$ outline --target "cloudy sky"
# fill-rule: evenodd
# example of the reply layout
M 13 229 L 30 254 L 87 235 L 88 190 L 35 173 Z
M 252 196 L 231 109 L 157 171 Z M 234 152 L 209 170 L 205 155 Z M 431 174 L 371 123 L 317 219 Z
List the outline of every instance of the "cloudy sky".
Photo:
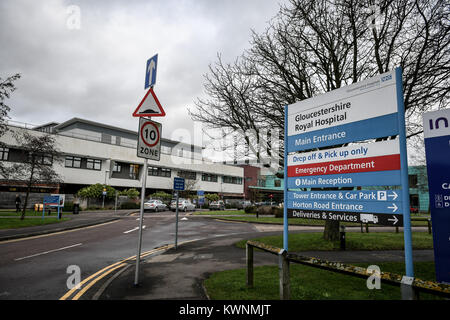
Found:
M 192 108 L 196 99 L 203 95 L 203 76 L 208 70 L 208 65 L 216 61 L 217 54 L 221 53 L 224 61 L 231 62 L 249 46 L 251 29 L 262 32 L 285 0 L 112 0 L 85 1 L 79 0 L 0 0 L 0 76 L 4 78 L 16 73 L 22 73 L 22 78 L 16 82 L 18 88 L 8 102 L 12 109 L 9 115 L 13 120 L 33 124 L 42 124 L 53 121 L 63 122 L 73 117 L 79 117 L 137 131 L 138 119 L 131 116 L 145 94 L 144 85 L 146 60 L 158 53 L 158 65 L 155 92 L 167 114 L 164 118 L 154 119 L 163 123 L 163 137 L 178 140 L 179 128 L 192 130 L 193 124 L 188 115 L 187 108 Z

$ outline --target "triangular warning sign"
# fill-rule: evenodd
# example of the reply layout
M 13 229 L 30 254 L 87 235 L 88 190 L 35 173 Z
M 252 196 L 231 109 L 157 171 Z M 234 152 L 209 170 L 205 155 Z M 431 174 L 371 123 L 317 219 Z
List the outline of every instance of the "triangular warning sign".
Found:
M 137 117 L 145 117 L 166 116 L 165 112 L 160 103 L 153 90 L 153 87 L 151 87 L 146 94 L 132 115 L 132 116 Z

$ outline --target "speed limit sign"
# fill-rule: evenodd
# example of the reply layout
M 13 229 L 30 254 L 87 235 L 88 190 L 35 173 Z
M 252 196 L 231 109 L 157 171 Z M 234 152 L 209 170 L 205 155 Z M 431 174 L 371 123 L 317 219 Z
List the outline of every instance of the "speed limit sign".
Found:
M 162 128 L 161 124 L 150 120 L 143 117 L 141 117 L 139 121 L 138 141 L 137 150 L 137 156 L 143 158 L 159 161 L 160 159 L 160 150 L 161 128 Z

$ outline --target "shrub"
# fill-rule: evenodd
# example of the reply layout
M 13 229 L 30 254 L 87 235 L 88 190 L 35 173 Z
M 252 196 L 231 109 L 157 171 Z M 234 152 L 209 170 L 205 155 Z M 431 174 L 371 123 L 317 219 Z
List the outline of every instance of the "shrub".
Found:
M 283 216 L 283 209 L 279 207 L 275 206 L 265 205 L 266 206 L 262 206 L 258 207 L 258 214 L 261 215 L 273 215 L 278 218 L 282 218 Z
M 103 189 L 106 189 L 107 195 L 106 193 L 106 198 L 114 198 L 115 196 L 116 191 L 113 187 L 97 183 L 98 184 L 91 185 L 81 189 L 77 192 L 77 196 L 80 198 L 86 199 L 91 198 L 102 198 L 103 196 Z
M 255 206 L 248 206 L 244 209 L 245 213 L 250 214 L 255 214 L 257 211 L 257 207 Z
M 62 211 L 65 212 L 73 212 L 73 202 L 65 202 L 64 206 Z M 82 210 L 80 206 L 79 209 L 80 212 Z
M 118 195 L 121 196 L 126 196 L 131 199 L 135 199 L 140 196 L 140 192 L 134 188 L 129 188 L 131 189 L 124 190 L 119 192 Z
M 274 214 L 276 218 L 283 218 L 284 214 L 284 212 L 283 208 L 279 207 L 274 207 L 276 206 L 272 207 L 272 214 Z

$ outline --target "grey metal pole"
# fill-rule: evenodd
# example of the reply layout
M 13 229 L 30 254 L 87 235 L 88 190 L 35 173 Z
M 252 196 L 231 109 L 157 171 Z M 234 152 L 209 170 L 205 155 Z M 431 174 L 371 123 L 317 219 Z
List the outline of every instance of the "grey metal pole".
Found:
M 136 268 L 134 285 L 136 286 L 138 285 L 139 275 L 140 256 L 141 252 L 142 238 L 143 216 L 144 208 L 145 194 L 147 173 L 147 159 L 145 159 L 144 162 L 143 180 L 141 192 L 140 218 L 139 225 L 138 247 L 137 251 L 136 260 Z
M 179 191 L 177 191 L 176 198 L 176 222 L 175 239 L 175 249 L 177 249 L 177 245 L 178 231 L 178 221 L 179 209 L 178 205 L 179 199 Z
M 116 213 L 117 209 L 117 194 L 118 194 L 116 189 L 115 194 L 115 209 L 114 209 Z

